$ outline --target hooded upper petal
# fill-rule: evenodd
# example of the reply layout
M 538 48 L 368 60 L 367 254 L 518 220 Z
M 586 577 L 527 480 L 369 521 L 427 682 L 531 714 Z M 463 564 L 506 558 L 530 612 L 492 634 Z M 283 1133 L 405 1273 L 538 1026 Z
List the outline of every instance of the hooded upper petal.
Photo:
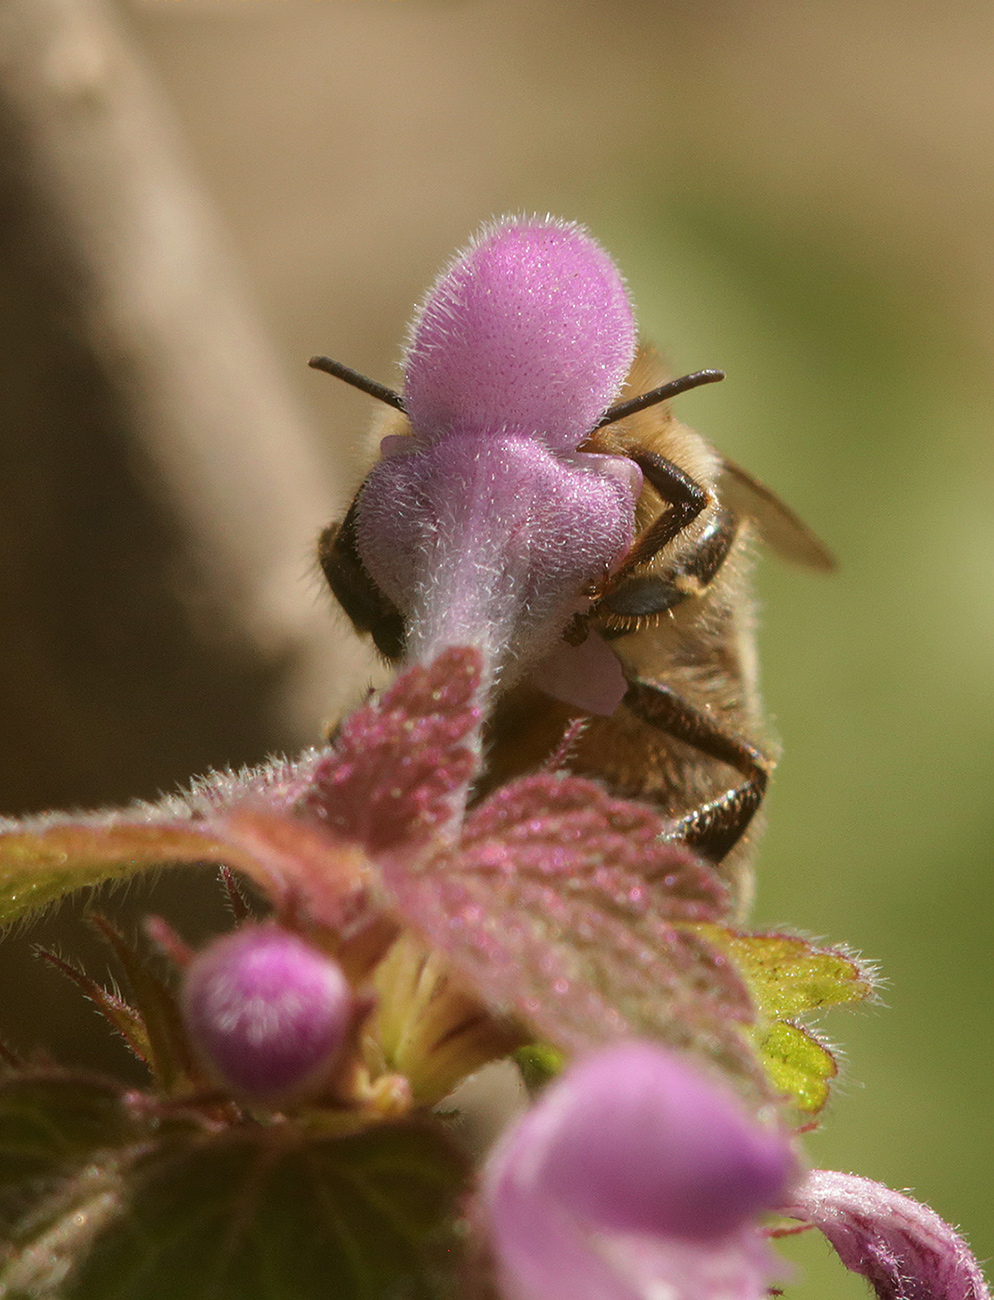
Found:
M 785 1135 L 751 1118 L 732 1095 L 676 1055 L 649 1043 L 629 1042 L 602 1051 L 579 1063 L 547 1090 L 492 1154 L 484 1175 L 481 1199 L 504 1293 L 511 1300 L 648 1300 L 664 1292 L 675 1300 L 759 1300 L 777 1269 L 756 1227 L 756 1217 L 782 1199 L 796 1166 Z
M 609 257 L 581 227 L 548 219 L 509 219 L 487 227 L 439 278 L 413 325 L 403 395 L 414 437 L 389 437 L 359 496 L 355 533 L 363 565 L 404 616 L 407 659 L 426 663 L 447 646 L 477 646 L 485 657 L 488 681 L 521 675 L 553 649 L 571 618 L 589 606 L 590 592 L 631 545 L 641 473 L 629 458 L 576 451 L 618 391 L 635 354 L 635 324 L 622 280 Z
M 453 432 L 517 432 L 537 436 L 554 450 L 574 450 L 617 393 L 633 359 L 636 342 L 634 320 L 624 285 L 610 257 L 577 225 L 548 218 L 508 219 L 487 226 L 439 277 L 414 322 L 405 371 L 404 400 L 417 438 L 432 442 Z

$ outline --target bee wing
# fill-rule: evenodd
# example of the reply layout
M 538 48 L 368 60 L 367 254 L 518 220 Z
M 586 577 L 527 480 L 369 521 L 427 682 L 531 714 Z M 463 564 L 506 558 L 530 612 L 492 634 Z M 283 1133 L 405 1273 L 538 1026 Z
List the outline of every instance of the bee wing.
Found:
M 735 513 L 754 520 L 761 538 L 775 553 L 785 560 L 826 573 L 832 572 L 838 567 L 836 558 L 818 537 L 774 492 L 732 461 L 723 460 L 720 495 L 723 502 Z

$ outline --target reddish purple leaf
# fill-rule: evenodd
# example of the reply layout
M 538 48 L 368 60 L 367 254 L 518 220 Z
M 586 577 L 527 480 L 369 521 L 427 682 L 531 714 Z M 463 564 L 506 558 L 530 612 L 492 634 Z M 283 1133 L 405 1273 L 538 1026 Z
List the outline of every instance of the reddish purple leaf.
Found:
M 405 843 L 414 856 L 459 813 L 477 764 L 480 662 L 476 651 L 456 649 L 427 669 L 414 669 L 346 721 L 336 746 L 236 773 L 220 772 L 195 781 L 188 793 L 167 796 L 160 801 L 96 813 L 54 813 L 20 819 L 0 819 L 0 925 L 75 890 L 168 863 L 218 862 L 246 871 L 272 898 L 297 901 L 316 923 L 349 929 L 371 870 L 366 853 Z
M 650 806 L 612 798 L 599 786 L 588 780 L 555 773 L 541 773 L 500 788 L 467 818 L 461 842 L 463 853 L 485 853 L 491 866 L 499 867 L 495 852 L 506 851 L 505 870 L 557 877 L 567 870 L 574 878 L 590 879 L 591 885 L 605 894 L 614 893 L 618 911 L 640 917 L 658 907 L 671 920 L 702 922 L 724 915 L 728 909 L 727 889 L 716 873 L 686 850 L 663 840 L 668 825 Z
M 344 722 L 333 748 L 316 763 L 311 785 L 300 806 L 318 815 L 339 837 L 362 844 L 370 853 L 426 843 L 460 813 L 464 798 L 478 765 L 478 733 L 483 711 L 480 697 L 481 659 L 474 649 L 458 649 L 445 652 L 426 668 L 412 667 L 387 691 L 373 698 Z
M 541 774 L 505 787 L 468 818 L 462 842 L 418 871 L 401 862 L 384 863 L 384 876 L 401 917 L 447 957 L 487 1006 L 519 1016 L 538 1035 L 573 1053 L 622 1037 L 642 1034 L 696 1049 L 760 1086 L 761 1075 L 737 1026 L 753 1019 L 749 996 L 729 961 L 699 937 L 672 923 L 720 918 L 726 910 L 725 890 L 713 871 L 682 848 L 660 839 L 667 826 L 648 809 L 611 798 L 601 787 L 584 779 Z

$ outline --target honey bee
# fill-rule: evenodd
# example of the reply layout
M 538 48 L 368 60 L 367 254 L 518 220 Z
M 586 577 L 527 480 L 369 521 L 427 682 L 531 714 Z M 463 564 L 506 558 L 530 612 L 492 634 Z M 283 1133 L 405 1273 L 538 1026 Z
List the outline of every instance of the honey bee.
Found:
M 689 389 L 723 378 L 721 371 L 704 371 L 669 381 L 655 352 L 640 347 L 621 393 L 577 450 L 630 460 L 641 470 L 642 486 L 636 502 L 634 540 L 619 563 L 577 595 L 583 607 L 559 628 L 558 637 L 575 646 L 596 635 L 608 643 L 624 675 L 624 697 L 609 716 L 587 715 L 563 758 L 568 770 L 598 779 L 616 795 L 651 802 L 672 822 L 672 835 L 718 867 L 740 905 L 745 907 L 755 819 L 774 763 L 758 696 L 751 572 L 757 537 L 782 556 L 821 572 L 835 567 L 831 553 L 782 501 L 674 416 L 668 402 Z M 485 740 L 487 762 L 477 795 L 542 764 L 554 753 L 579 712 L 542 683 L 541 674 L 521 673 L 494 698 Z M 404 616 L 364 567 L 357 539 L 357 516 L 363 486 L 342 521 L 323 530 L 317 555 L 329 587 L 359 633 L 369 635 L 387 661 L 402 661 L 407 633 Z M 412 433 L 401 395 L 325 357 L 314 357 L 309 363 L 363 390 L 392 409 L 381 431 L 389 436 Z
M 621 397 L 584 444 L 584 450 L 628 455 L 643 469 L 644 485 L 636 506 L 636 540 L 620 567 L 613 572 L 586 619 L 617 654 L 629 686 L 622 703 L 611 717 L 591 717 L 573 746 L 567 763 L 572 771 L 599 779 L 617 795 L 650 802 L 678 823 L 673 835 L 719 867 L 743 908 L 747 905 L 748 867 L 756 835 L 746 835 L 765 796 L 774 756 L 760 702 L 751 575 L 757 539 L 787 560 L 826 573 L 835 569 L 835 558 L 813 532 L 776 495 L 674 416 L 667 402 L 656 404 L 657 394 L 674 395 L 702 382 L 699 374 L 664 383 L 662 361 L 646 346 L 639 350 Z M 569 723 L 569 708 L 544 699 L 528 684 L 518 684 L 498 703 L 491 726 L 494 741 L 488 777 L 494 784 L 542 760 Z M 702 372 L 710 383 L 722 372 Z

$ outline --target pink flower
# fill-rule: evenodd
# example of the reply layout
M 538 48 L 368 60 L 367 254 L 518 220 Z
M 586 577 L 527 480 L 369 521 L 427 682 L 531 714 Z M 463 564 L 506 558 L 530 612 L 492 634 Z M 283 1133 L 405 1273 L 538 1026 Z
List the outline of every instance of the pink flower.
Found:
M 610 257 L 576 224 L 550 218 L 508 218 L 484 227 L 467 249 L 457 254 L 428 294 L 412 326 L 405 376 L 404 401 L 418 438 L 431 442 L 455 431 L 491 434 L 497 429 L 536 437 L 552 450 L 574 451 L 616 394 L 633 360 L 636 338 L 627 291 Z
M 584 1059 L 547 1090 L 490 1157 L 483 1177 L 480 1205 L 493 1247 L 502 1294 L 509 1300 L 646 1300 L 664 1293 L 676 1300 L 758 1300 L 776 1273 L 776 1263 L 757 1226 L 757 1217 L 783 1199 L 796 1165 L 786 1136 L 753 1120 L 733 1096 L 675 1054 L 649 1043 L 629 1041 Z
M 635 326 L 623 283 L 611 260 L 580 227 L 551 220 L 507 220 L 486 228 L 438 279 L 414 324 L 402 393 L 414 436 L 385 438 L 382 459 L 367 480 L 358 505 L 357 538 L 364 565 L 406 618 L 408 660 L 426 663 L 448 646 L 472 646 L 482 650 L 487 681 L 527 671 L 584 603 L 577 594 L 606 573 L 631 544 L 641 474 L 629 459 L 576 451 L 616 395 L 635 353 Z M 619 702 L 625 686 L 617 672 L 610 709 Z
M 852 1175 L 815 1169 L 795 1190 L 781 1212 L 821 1229 L 847 1268 L 867 1278 L 880 1300 L 987 1300 L 989 1293 L 976 1260 L 961 1237 L 930 1208 L 870 1180 Z
M 252 1103 L 275 1106 L 312 1095 L 325 1083 L 346 1040 L 354 1014 L 350 987 L 339 965 L 305 940 L 273 924 L 247 924 L 215 941 L 197 955 L 185 974 L 183 1004 L 188 1032 L 205 1065 L 234 1093 Z

